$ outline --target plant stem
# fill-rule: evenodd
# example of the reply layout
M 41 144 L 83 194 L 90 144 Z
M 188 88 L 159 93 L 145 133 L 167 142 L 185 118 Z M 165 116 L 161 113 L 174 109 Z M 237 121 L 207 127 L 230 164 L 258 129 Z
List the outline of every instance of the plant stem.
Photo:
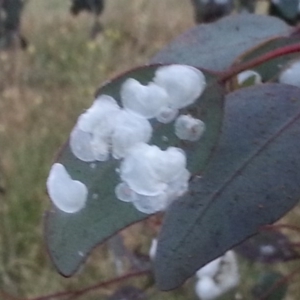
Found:
M 35 298 L 29 299 L 27 300 L 48 300 L 56 298 L 60 298 L 69 296 L 75 298 L 91 291 L 106 287 L 123 281 L 134 277 L 142 276 L 151 274 L 151 270 L 147 269 L 146 270 L 133 272 L 117 277 L 114 278 L 107 281 L 101 282 L 83 289 L 75 291 L 66 291 L 52 294 Z
M 255 67 L 256 66 L 266 62 L 275 58 L 293 53 L 298 52 L 300 52 L 300 43 L 292 45 L 290 45 L 283 47 L 280 48 L 269 52 L 250 61 L 233 66 L 228 70 L 220 74 L 219 82 L 222 83 L 226 82 L 228 80 L 234 76 L 235 76 L 241 72 Z

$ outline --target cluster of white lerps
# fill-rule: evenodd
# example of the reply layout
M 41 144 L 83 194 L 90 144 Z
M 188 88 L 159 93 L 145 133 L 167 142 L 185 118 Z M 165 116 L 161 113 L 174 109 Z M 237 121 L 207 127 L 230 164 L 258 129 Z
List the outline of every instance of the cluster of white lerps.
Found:
M 232 289 L 238 286 L 240 279 L 238 264 L 234 251 L 228 251 L 222 256 L 212 261 L 197 271 L 195 275 L 197 279 L 195 286 L 195 291 L 200 300 L 213 300 L 217 298 L 226 293 Z M 149 256 L 152 261 L 154 261 L 156 256 L 158 240 L 153 238 L 149 251 Z
M 163 210 L 175 199 L 187 191 L 190 174 L 186 168 L 186 160 L 185 153 L 179 148 L 171 147 L 163 151 L 156 146 L 148 144 L 151 139 L 153 129 L 148 119 L 156 118 L 160 123 L 169 123 L 175 120 L 173 129 L 180 140 L 197 141 L 205 131 L 205 125 L 201 120 L 194 118 L 190 115 L 178 115 L 180 109 L 193 104 L 205 89 L 206 83 L 203 73 L 197 69 L 186 65 L 171 65 L 160 67 L 156 70 L 153 80 L 147 85 L 143 85 L 135 79 L 131 78 L 125 80 L 121 87 L 120 92 L 122 107 L 120 107 L 115 99 L 107 95 L 100 95 L 86 112 L 79 116 L 77 123 L 71 133 L 69 143 L 72 153 L 79 159 L 85 162 L 105 161 L 112 157 L 116 159 L 122 159 L 119 172 L 122 181 L 115 189 L 117 198 L 123 201 L 132 202 L 137 209 L 148 214 Z M 87 193 L 80 192 L 74 199 L 74 189 L 78 182 L 72 180 L 63 166 L 56 163 L 50 172 L 47 184 L 50 197 L 55 205 L 60 209 L 66 212 L 76 212 L 84 207 L 87 197 Z M 71 204 L 72 199 L 78 202 L 80 197 L 82 205 L 77 205 L 77 210 Z
M 198 296 L 201 300 L 213 300 L 219 297 L 225 293 L 236 287 L 239 283 L 240 279 L 237 260 L 234 252 L 232 251 L 227 251 L 224 255 L 211 262 L 196 272 L 197 281 L 195 287 L 195 291 Z

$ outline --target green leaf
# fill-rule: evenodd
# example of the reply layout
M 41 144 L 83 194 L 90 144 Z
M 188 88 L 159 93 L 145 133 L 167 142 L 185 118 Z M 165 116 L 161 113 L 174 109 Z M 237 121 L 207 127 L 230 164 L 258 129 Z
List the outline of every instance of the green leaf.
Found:
M 300 191 L 300 158 L 299 154 L 300 144 L 300 89 L 295 87 L 281 84 L 266 84 L 242 89 L 228 95 L 225 102 L 225 109 L 223 126 L 218 149 L 202 177 L 196 176 L 190 183 L 190 194 L 175 202 L 170 208 L 166 215 L 159 239 L 158 248 L 155 264 L 155 274 L 158 287 L 163 290 L 173 289 L 182 283 L 200 268 L 244 240 L 255 234 L 261 226 L 274 222 L 293 207 L 299 201 Z
M 226 17 L 214 23 L 206 25 L 199 25 L 184 33 L 165 48 L 156 54 L 151 61 L 153 63 L 178 63 L 201 67 L 216 71 L 224 71 L 232 64 L 236 57 L 240 55 L 250 48 L 255 46 L 272 37 L 279 36 L 289 35 L 290 29 L 283 21 L 272 17 L 250 14 L 237 15 Z
M 299 36 L 295 35 L 295 36 L 277 38 L 266 41 L 242 54 L 239 58 L 237 58 L 234 64 L 244 63 L 252 60 L 271 51 L 278 49 L 285 46 L 298 44 L 300 40 Z M 294 53 L 282 56 L 281 56 L 263 63 L 252 69 L 258 72 L 261 76 L 263 81 L 271 81 L 276 80 L 281 70 L 285 68 L 290 60 L 295 59 L 293 58 L 299 57 L 299 53 Z
M 117 170 L 121 161 L 112 159 L 105 162 L 86 163 L 76 158 L 66 143 L 56 161 L 64 165 L 73 180 L 78 180 L 84 183 L 88 189 L 88 198 L 86 208 L 74 214 L 68 214 L 60 211 L 54 207 L 47 213 L 45 228 L 49 253 L 58 271 L 65 276 L 71 276 L 77 269 L 94 247 L 107 239 L 118 231 L 131 224 L 142 220 L 148 216 L 136 210 L 131 203 L 126 203 L 116 199 L 114 189 L 120 180 Z M 162 124 L 152 119 L 151 123 L 154 130 L 151 142 L 164 149 L 171 145 L 178 146 L 185 150 L 187 154 L 187 168 L 192 172 L 199 172 L 204 168 L 214 149 L 218 139 L 223 115 L 223 87 L 218 84 L 214 76 L 204 71 L 208 85 L 202 96 L 192 105 L 180 111 L 189 113 L 205 122 L 207 129 L 199 142 L 181 142 L 174 133 L 174 124 Z M 134 78 L 144 84 L 152 80 L 158 65 L 139 68 L 124 74 L 103 86 L 98 90 L 97 95 L 104 94 L 112 96 L 120 103 L 119 91 L 122 84 L 127 78 Z

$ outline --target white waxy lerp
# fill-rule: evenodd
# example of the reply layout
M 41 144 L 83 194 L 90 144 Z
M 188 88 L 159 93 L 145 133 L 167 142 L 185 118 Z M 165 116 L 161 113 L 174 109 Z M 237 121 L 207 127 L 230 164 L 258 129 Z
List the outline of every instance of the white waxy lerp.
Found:
M 194 141 L 196 141 L 200 139 L 204 132 L 206 127 L 204 123 L 204 122 L 199 119 L 194 118 L 190 115 L 181 115 L 176 119 L 175 124 L 175 133 L 177 137 L 183 140 Z
M 92 133 L 96 126 L 101 126 L 103 131 L 105 131 L 108 125 L 112 125 L 107 121 L 109 121 L 111 114 L 120 110 L 120 108 L 115 99 L 110 96 L 106 95 L 101 95 L 96 98 L 91 107 L 84 113 L 80 115 L 78 119 L 77 124 L 80 130 L 87 132 Z
M 279 82 L 281 83 L 293 85 L 299 87 L 300 87 L 300 60 L 296 60 L 298 61 L 293 62 L 289 67 L 282 71 L 279 77 Z
M 52 167 L 49 174 L 47 181 L 47 187 L 48 193 L 54 205 L 59 209 L 64 212 L 69 213 L 75 213 L 79 211 L 84 208 L 87 200 L 88 192 L 87 188 L 82 182 L 72 179 L 68 173 L 63 165 L 59 163 L 55 163 Z
M 223 294 L 223 292 L 213 279 L 213 278 L 206 276 L 196 282 L 195 289 L 195 291 L 200 300 L 213 300 L 219 297 Z
M 152 133 L 152 128 L 150 123 L 145 117 L 139 116 L 126 110 L 122 110 L 116 117 L 114 121 L 115 123 L 112 135 L 112 152 L 114 158 L 119 159 L 125 157 L 130 149 L 139 143 L 147 143 L 151 139 Z
M 260 74 L 257 72 L 253 70 L 247 70 L 242 72 L 237 75 L 237 80 L 239 85 L 243 85 L 246 81 L 253 78 L 254 82 L 254 84 L 258 84 L 262 83 L 262 79 Z
M 156 146 L 151 146 L 145 143 L 141 143 L 133 147 L 121 163 L 120 170 L 120 176 L 123 182 L 117 186 L 115 192 L 118 199 L 127 202 L 131 202 L 140 211 L 147 214 L 151 214 L 159 211 L 163 211 L 176 199 L 184 194 L 188 189 L 188 181 L 191 175 L 186 168 L 186 159 L 185 154 L 180 148 L 170 147 L 167 150 L 163 151 Z
M 154 238 L 153 240 L 152 238 L 152 240 L 149 251 L 149 256 L 152 261 L 154 260 L 156 255 L 157 249 L 158 240 Z
M 208 276 L 210 277 L 214 277 L 217 273 L 219 270 L 221 262 L 222 257 L 220 257 L 216 259 L 207 264 L 200 269 L 196 272 L 196 276 L 200 279 L 200 278 Z
M 175 65 L 164 66 L 157 69 L 153 81 L 160 86 L 166 90 L 169 96 L 169 103 L 170 107 L 177 109 L 183 108 L 195 102 L 197 99 L 203 92 L 206 86 L 206 82 L 204 74 L 199 70 L 193 67 L 186 65 L 181 65 L 173 64 Z
M 120 94 L 123 106 L 125 108 L 146 118 L 152 118 L 156 116 L 159 112 L 163 106 L 167 105 L 168 96 L 167 92 L 161 87 L 152 82 L 145 86 L 141 84 L 136 80 L 132 78 L 128 78 L 123 84 L 121 88 Z
M 76 124 L 75 126 L 71 132 L 69 142 L 69 144 L 72 154 L 80 160 L 87 162 L 92 162 L 96 160 L 95 154 L 94 153 L 91 147 L 92 136 L 90 133 L 80 130 L 78 126 Z

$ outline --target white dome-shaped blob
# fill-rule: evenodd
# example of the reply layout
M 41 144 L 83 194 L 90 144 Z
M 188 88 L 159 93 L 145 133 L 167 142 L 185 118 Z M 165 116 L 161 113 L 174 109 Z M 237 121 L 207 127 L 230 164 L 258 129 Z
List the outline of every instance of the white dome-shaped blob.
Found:
M 83 161 L 88 162 L 92 162 L 96 160 L 95 154 L 94 153 L 91 147 L 92 135 L 79 129 L 78 126 L 75 126 L 72 131 L 70 135 L 69 144 L 71 151 L 72 152 L 74 156 Z
M 136 194 L 134 199 L 129 201 L 140 211 L 144 213 L 151 214 L 159 211 L 163 211 L 176 199 L 188 190 L 188 182 L 190 174 L 186 168 L 186 159 L 184 151 L 182 149 L 171 147 L 164 151 L 155 146 L 151 146 L 145 143 L 141 143 L 136 145 L 130 150 L 128 154 L 121 163 L 120 170 L 120 177 Z
M 97 161 L 104 161 L 108 160 L 112 145 L 112 136 L 115 129 L 117 125 L 116 120 L 118 120 L 119 116 L 123 114 L 123 110 L 118 110 L 116 111 L 111 111 L 109 114 L 103 115 L 101 119 L 99 119 L 97 125 L 93 128 L 92 132 L 92 136 L 91 147 Z
M 196 272 L 196 275 L 199 279 L 206 276 L 211 277 L 213 277 L 218 273 L 222 259 L 222 257 L 220 257 L 216 259 L 207 264 L 201 268 Z
M 115 189 L 115 193 L 118 199 L 125 202 L 133 202 L 136 198 L 136 193 L 131 189 L 130 188 L 126 183 L 122 182 L 117 185 Z
M 262 83 L 262 79 L 260 74 L 257 72 L 253 70 L 247 70 L 238 74 L 237 77 L 238 84 L 241 85 L 245 83 L 248 79 L 253 78 L 254 78 L 254 84 L 258 84 Z
M 190 175 L 190 173 L 186 168 L 184 171 L 180 173 L 178 177 L 176 177 L 176 179 L 171 182 L 169 182 L 168 187 L 167 194 L 168 192 L 168 197 L 170 201 L 176 200 L 176 199 L 184 194 L 188 191 L 188 187 Z
M 176 119 L 175 124 L 175 133 L 177 137 L 183 140 L 194 141 L 196 141 L 200 139 L 200 138 L 203 134 L 206 128 L 204 122 L 199 119 L 193 118 L 192 116 L 188 115 L 181 115 Z
M 122 110 L 120 114 L 118 114 L 115 120 L 114 130 L 112 136 L 112 150 L 114 158 L 119 159 L 125 157 L 130 149 L 134 146 L 139 143 L 147 143 L 151 138 L 152 133 L 152 129 L 151 125 L 148 120 L 144 117 L 131 113 L 126 110 Z
M 152 240 L 149 251 L 149 256 L 151 260 L 154 260 L 156 255 L 157 249 L 158 240 L 156 239 L 152 239 Z
M 219 287 L 213 279 L 213 278 L 206 276 L 197 281 L 195 287 L 195 291 L 200 300 L 213 300 L 217 298 L 223 294 L 222 290 Z
M 145 86 L 141 84 L 136 80 L 132 78 L 128 78 L 123 84 L 120 92 L 121 98 L 124 108 L 132 111 L 144 117 L 149 118 L 153 118 L 158 114 L 162 107 L 166 105 L 168 100 L 168 95 L 166 91 L 161 87 L 152 82 Z
M 120 169 L 120 175 L 121 179 L 129 185 L 136 193 L 148 196 L 154 196 L 158 195 L 167 188 L 167 184 L 163 182 L 158 180 L 153 171 L 152 166 L 153 160 L 156 160 L 158 154 L 160 150 L 159 147 L 147 145 L 149 144 L 140 143 L 131 149 L 129 153 L 124 159 L 121 164 Z
M 168 183 L 172 181 L 178 177 L 185 169 L 186 163 L 186 157 L 184 153 L 181 149 L 174 147 L 170 147 L 164 151 L 163 151 L 158 148 L 153 149 L 156 151 L 156 158 L 151 162 L 152 168 L 154 172 L 154 176 L 161 181 L 167 182 Z
M 133 201 L 133 205 L 140 211 L 146 214 L 153 214 L 160 211 L 164 211 L 168 206 L 169 204 L 168 197 L 167 193 L 163 192 L 158 195 L 154 196 L 147 196 L 139 194 L 137 194 L 137 198 Z
M 91 148 L 95 158 L 95 160 L 100 161 L 106 161 L 109 159 L 110 149 L 110 140 L 108 137 L 104 137 L 95 135 L 93 135 L 93 138 L 90 144 L 91 146 Z
M 224 256 L 222 258 L 222 262 L 220 266 L 220 269 L 216 277 L 216 281 L 217 281 L 219 286 L 223 292 L 224 293 L 234 288 L 238 285 L 240 280 L 240 276 L 238 267 L 238 263 L 234 251 L 231 250 L 226 252 Z
M 75 213 L 79 211 L 84 208 L 87 200 L 88 192 L 87 187 L 81 182 L 76 180 L 72 180 L 70 176 L 63 165 L 59 163 L 55 163 L 52 167 L 50 171 L 49 176 L 47 180 L 47 187 L 48 193 L 54 205 L 59 209 L 67 213 Z
M 300 60 L 298 60 L 293 63 L 286 69 L 282 71 L 279 77 L 279 82 L 281 83 L 293 85 L 299 87 L 300 87 Z
M 164 124 L 167 124 L 173 121 L 177 116 L 179 111 L 178 110 L 178 109 L 173 108 L 169 106 L 164 106 L 159 112 L 157 116 L 156 117 L 158 121 Z
M 171 107 L 178 109 L 185 107 L 195 102 L 198 97 L 202 94 L 206 86 L 206 82 L 204 74 L 199 70 L 193 67 L 185 65 L 175 65 L 165 66 L 158 68 L 155 74 L 153 81 L 157 84 L 165 89 L 169 95 L 170 103 Z
M 171 147 L 164 151 L 163 151 L 156 146 L 152 146 L 142 143 L 137 145 L 125 158 L 121 165 L 121 177 L 136 193 L 148 196 L 156 196 L 167 189 L 167 184 L 177 178 L 185 170 L 186 162 L 186 158 L 183 151 L 179 148 Z
M 83 131 L 91 133 L 98 124 L 99 127 L 99 122 L 103 123 L 102 124 L 101 126 L 105 125 L 106 121 L 102 121 L 108 116 L 108 118 L 111 114 L 116 112 L 120 110 L 120 108 L 115 99 L 110 96 L 106 95 L 100 95 L 94 102 L 90 108 L 84 113 L 80 115 L 77 122 L 77 126 Z

